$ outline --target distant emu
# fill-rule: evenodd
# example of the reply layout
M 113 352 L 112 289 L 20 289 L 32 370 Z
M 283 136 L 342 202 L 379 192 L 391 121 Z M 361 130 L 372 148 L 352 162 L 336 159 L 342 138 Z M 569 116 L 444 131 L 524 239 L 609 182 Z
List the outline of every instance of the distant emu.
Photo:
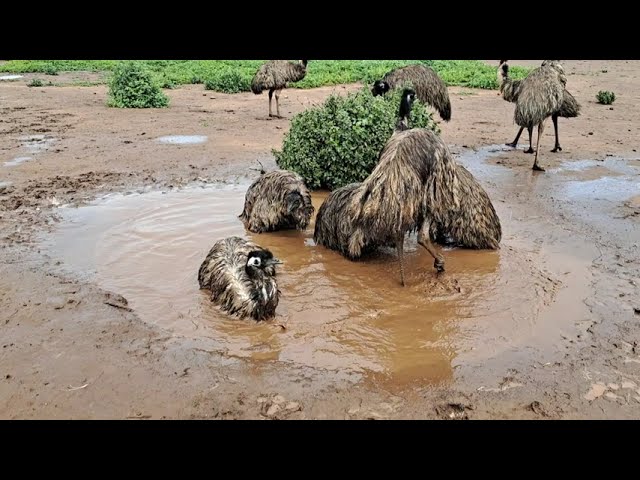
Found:
M 577 117 L 580 113 L 581 107 L 577 101 L 570 92 L 565 89 L 560 109 L 551 115 L 554 126 L 555 140 L 555 144 L 552 152 L 562 151 L 559 141 L 558 126 L 558 117 L 569 118 Z M 508 74 L 509 67 L 506 60 L 500 60 L 500 64 L 498 70 L 498 81 L 504 100 L 514 103 L 516 103 L 520 92 L 522 80 L 513 80 Z M 549 66 L 560 69 L 564 76 L 564 72 L 558 61 L 552 60 L 545 60 L 540 67 Z M 525 127 L 521 126 L 513 142 L 506 144 L 516 149 L 519 138 Z M 524 153 L 533 153 L 531 133 L 530 131 L 529 140 L 529 147 Z
M 283 170 L 276 170 L 262 175 L 251 184 L 246 193 L 245 198 L 244 208 L 239 217 L 247 229 L 254 233 L 260 233 L 288 229 L 296 229 L 303 230 L 307 227 L 314 212 L 311 200 L 311 196 L 301 176 L 294 172 Z
M 220 306 L 222 310 L 241 318 L 250 317 L 256 320 L 264 320 L 275 315 L 275 311 L 279 301 L 280 292 L 275 278 L 276 274 L 275 265 L 281 263 L 270 251 L 261 247 L 256 244 L 234 236 L 217 241 L 209 252 L 199 269 L 198 276 L 199 285 L 201 289 L 207 289 L 211 291 L 211 300 Z
M 375 170 L 361 183 L 351 184 L 332 192 L 319 209 L 314 234 L 315 243 L 337 251 L 351 260 L 356 260 L 366 252 L 381 246 L 395 246 L 398 253 L 401 283 L 405 286 L 403 249 L 405 234 L 418 231 L 418 241 L 434 258 L 434 266 L 438 272 L 444 271 L 444 258 L 436 250 L 431 241 L 434 237 L 448 235 L 458 244 L 474 248 L 497 248 L 501 237 L 500 222 L 486 193 L 469 172 L 455 162 L 444 142 L 429 129 L 396 130 L 381 152 Z M 408 118 L 413 98 L 411 89 L 403 91 L 401 111 Z
M 302 60 L 297 64 L 288 61 L 280 60 L 272 60 L 264 64 L 259 68 L 254 77 L 251 84 L 251 91 L 255 94 L 261 94 L 263 90 L 269 90 L 269 117 L 273 117 L 271 105 L 273 93 L 275 92 L 277 114 L 276 112 L 275 118 L 282 118 L 279 111 L 279 97 L 282 90 L 287 87 L 289 83 L 297 82 L 303 79 L 306 75 L 307 60 Z
M 403 87 L 407 83 L 411 83 L 419 100 L 423 103 L 431 106 L 436 109 L 443 120 L 448 122 L 451 118 L 451 104 L 446 84 L 442 80 L 432 68 L 418 64 L 398 68 L 387 73 L 382 79 L 375 81 L 372 90 L 373 96 L 382 95 L 392 89 Z

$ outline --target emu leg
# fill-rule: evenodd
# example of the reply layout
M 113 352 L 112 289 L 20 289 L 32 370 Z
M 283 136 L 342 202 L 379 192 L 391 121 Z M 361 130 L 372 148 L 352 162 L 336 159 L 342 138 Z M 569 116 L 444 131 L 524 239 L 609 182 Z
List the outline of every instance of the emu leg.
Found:
M 272 103 L 273 89 L 270 89 L 269 92 L 269 117 L 273 117 L 272 112 Z M 277 98 L 276 101 L 277 103 Z
M 534 153 L 534 151 L 532 147 L 532 137 L 533 127 L 526 127 L 528 128 L 529 138 L 529 145 L 530 143 L 529 149 L 524 151 L 524 153 Z
M 545 171 L 545 169 L 539 166 L 538 163 L 538 155 L 540 139 L 544 129 L 544 119 L 538 126 L 538 130 L 537 143 L 534 162 L 532 169 L 536 171 Z
M 426 221 L 421 228 L 418 235 L 418 243 L 426 249 L 434 258 L 434 266 L 439 274 L 444 271 L 444 258 L 437 252 L 430 239 L 429 229 L 429 225 Z
M 403 236 L 397 239 L 396 242 L 396 247 L 397 249 L 400 266 L 400 271 L 401 283 L 403 287 L 405 286 L 404 271 L 404 255 L 403 250 L 404 238 L 404 234 Z
M 562 151 L 562 149 L 559 143 L 558 126 L 558 114 L 553 114 L 552 117 L 554 127 L 555 135 L 555 145 L 553 150 L 550 151 L 554 153 L 558 151 Z
M 275 91 L 276 105 L 277 112 L 276 117 L 278 118 L 282 118 L 279 111 L 279 99 L 281 90 L 277 90 Z
M 517 143 L 524 129 L 524 127 L 520 127 L 520 128 L 513 142 L 511 143 L 507 143 L 506 146 L 511 146 L 509 147 L 515 148 L 517 147 Z

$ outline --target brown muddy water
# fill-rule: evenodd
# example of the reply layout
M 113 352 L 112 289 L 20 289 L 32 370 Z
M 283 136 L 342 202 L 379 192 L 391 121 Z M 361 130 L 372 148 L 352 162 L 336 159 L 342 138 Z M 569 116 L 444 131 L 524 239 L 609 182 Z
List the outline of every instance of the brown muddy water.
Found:
M 504 204 L 495 204 L 503 224 L 504 237 L 500 251 L 445 249 L 446 273 L 437 278 L 431 256 L 417 245 L 415 235 L 406 238 L 407 286 L 401 287 L 395 250 L 383 251 L 366 261 L 352 262 L 313 243 L 313 222 L 305 232 L 290 231 L 256 235 L 247 233 L 237 216 L 242 210 L 246 185 L 196 185 L 177 190 L 108 195 L 87 206 L 58 208 L 62 220 L 53 235 L 46 238 L 49 254 L 63 262 L 65 270 L 124 296 L 140 318 L 178 336 L 211 338 L 222 353 L 259 362 L 285 362 L 322 369 L 347 371 L 399 384 L 440 382 L 450 380 L 465 357 L 481 361 L 507 349 L 520 356 L 527 348 L 558 350 L 556 343 L 544 340 L 549 332 L 572 328 L 587 315 L 582 299 L 589 295 L 589 265 L 592 252 L 578 243 L 558 235 L 553 247 L 539 246 L 526 238 L 540 226 Z M 197 270 L 215 240 L 232 235 L 244 236 L 271 250 L 285 263 L 279 268 L 278 281 L 282 295 L 275 320 L 260 323 L 233 318 L 219 311 L 198 287 Z M 327 193 L 315 192 L 312 198 L 317 210 Z M 536 256 L 557 267 L 556 274 L 544 269 Z M 485 166 L 508 175 L 503 167 Z

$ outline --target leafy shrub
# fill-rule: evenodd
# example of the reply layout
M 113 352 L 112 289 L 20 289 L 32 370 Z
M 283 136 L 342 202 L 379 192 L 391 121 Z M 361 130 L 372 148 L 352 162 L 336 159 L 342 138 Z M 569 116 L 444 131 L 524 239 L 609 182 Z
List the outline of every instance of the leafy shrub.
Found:
M 227 69 L 219 72 L 214 76 L 205 81 L 205 90 L 212 90 L 225 93 L 237 93 L 251 90 L 250 89 L 251 79 L 236 70 Z
M 136 62 L 123 62 L 116 67 L 109 85 L 109 98 L 108 105 L 113 107 L 122 108 L 156 108 L 167 107 L 169 102 L 168 98 L 154 81 L 151 73 Z
M 360 91 L 343 96 L 333 94 L 320 106 L 308 109 L 297 115 L 291 120 L 291 127 L 284 139 L 282 151 L 273 150 L 277 165 L 281 168 L 291 170 L 300 174 L 309 188 L 322 188 L 335 189 L 350 183 L 364 180 L 374 168 L 381 150 L 394 131 L 397 122 L 402 89 L 397 89 L 385 96 L 374 97 L 367 86 Z M 439 134 L 439 129 L 432 118 L 432 114 L 416 99 L 410 116 L 410 127 L 427 127 Z
M 44 84 L 41 79 L 35 78 L 34 78 L 26 85 L 29 87 L 40 87 L 44 86 Z
M 612 104 L 615 100 L 615 96 L 614 92 L 608 91 L 599 91 L 596 96 L 597 101 L 601 104 L 608 105 Z

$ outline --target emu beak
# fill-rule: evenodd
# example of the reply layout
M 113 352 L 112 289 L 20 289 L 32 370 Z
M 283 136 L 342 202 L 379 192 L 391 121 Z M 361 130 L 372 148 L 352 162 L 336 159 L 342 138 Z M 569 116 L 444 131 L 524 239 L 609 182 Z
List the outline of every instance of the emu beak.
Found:
M 272 258 L 274 259 L 267 260 L 266 264 L 267 263 L 269 265 L 282 265 L 283 263 L 282 261 L 277 258 Z

